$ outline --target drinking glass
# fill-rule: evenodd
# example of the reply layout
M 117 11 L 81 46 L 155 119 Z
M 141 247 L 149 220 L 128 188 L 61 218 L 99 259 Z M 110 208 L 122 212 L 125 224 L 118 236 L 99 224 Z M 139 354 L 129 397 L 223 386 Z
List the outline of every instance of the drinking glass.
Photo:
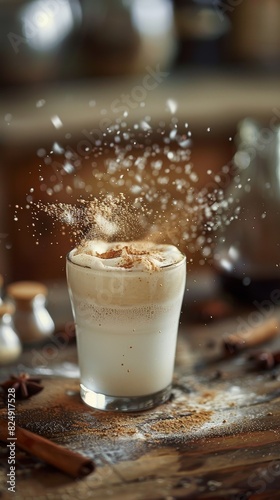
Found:
M 80 391 L 83 402 L 96 409 L 119 411 L 135 411 L 144 410 L 167 401 L 171 392 L 179 320 L 186 281 L 186 258 L 183 254 L 177 262 L 154 271 L 118 268 L 114 269 L 94 269 L 82 266 L 72 262 L 68 253 L 66 267 L 68 287 L 73 313 L 76 325 L 78 356 L 80 369 Z

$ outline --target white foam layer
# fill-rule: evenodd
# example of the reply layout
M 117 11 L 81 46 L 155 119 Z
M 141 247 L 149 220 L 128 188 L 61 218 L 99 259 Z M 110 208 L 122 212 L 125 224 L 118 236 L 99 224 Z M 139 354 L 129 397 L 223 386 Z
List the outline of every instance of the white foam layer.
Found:
M 89 240 L 82 246 L 71 251 L 69 257 L 72 262 L 81 266 L 96 269 L 107 269 L 147 270 L 152 271 L 180 262 L 184 257 L 178 249 L 172 245 L 151 243 L 142 241 L 126 242 L 119 242 L 109 243 L 97 240 Z

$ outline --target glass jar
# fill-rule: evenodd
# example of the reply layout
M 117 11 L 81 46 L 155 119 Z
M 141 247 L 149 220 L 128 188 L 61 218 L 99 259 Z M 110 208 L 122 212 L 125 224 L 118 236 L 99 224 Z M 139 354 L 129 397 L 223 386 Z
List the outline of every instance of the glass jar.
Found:
M 270 300 L 275 291 L 280 290 L 280 233 L 279 229 L 280 211 L 280 126 L 271 123 L 271 128 L 265 127 L 250 119 L 245 119 L 240 123 L 237 139 L 238 143 L 234 161 L 237 175 L 233 178 L 225 196 L 233 199 L 233 205 L 236 215 L 233 221 L 223 227 L 218 236 L 218 242 L 215 252 L 215 266 L 218 270 L 224 288 L 229 292 L 240 298 L 250 300 Z
M 44 2 L 40 0 L 23 0 L 17 1 L 1 0 L 0 31 L 0 62 L 2 70 L 0 77 L 1 84 L 24 84 L 54 80 L 62 76 L 68 75 L 78 62 L 78 53 L 77 49 L 80 35 L 81 15 L 81 6 L 79 0 L 54 0 Z
M 85 57 L 88 70 L 91 75 L 120 75 L 149 74 L 150 69 L 165 71 L 171 67 L 175 59 L 177 51 L 177 44 L 173 4 L 172 0 L 113 0 L 94 0 L 84 0 L 82 4 L 83 28 L 83 57 Z M 147 85 L 147 90 L 152 89 L 152 84 Z M 159 82 L 160 78 L 155 84 Z
M 44 340 L 53 334 L 55 327 L 54 323 L 46 307 L 47 287 L 40 283 L 29 281 L 20 281 L 10 284 L 7 288 L 7 294 L 12 299 L 15 306 L 15 310 L 13 318 L 15 327 L 22 342 L 25 344 L 40 342 Z

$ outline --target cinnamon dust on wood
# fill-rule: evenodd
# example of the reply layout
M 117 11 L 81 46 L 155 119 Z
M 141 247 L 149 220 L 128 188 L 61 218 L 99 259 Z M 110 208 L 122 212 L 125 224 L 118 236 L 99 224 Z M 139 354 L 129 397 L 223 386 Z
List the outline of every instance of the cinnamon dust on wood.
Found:
M 151 424 L 150 429 L 153 432 L 168 434 L 173 434 L 180 433 L 184 431 L 188 431 L 193 430 L 200 427 L 204 424 L 209 421 L 213 411 L 207 410 L 200 410 L 198 411 L 193 411 L 189 414 L 181 416 L 160 420 L 156 422 Z

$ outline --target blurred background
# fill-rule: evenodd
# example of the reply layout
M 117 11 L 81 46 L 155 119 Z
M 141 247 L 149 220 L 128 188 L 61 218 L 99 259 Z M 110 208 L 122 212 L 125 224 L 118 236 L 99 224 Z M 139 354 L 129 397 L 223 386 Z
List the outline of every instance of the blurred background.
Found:
M 152 125 L 166 119 L 166 101 L 177 102 L 175 114 L 181 124 L 187 122 L 192 133 L 192 161 L 201 185 L 206 182 L 206 171 L 218 172 L 232 159 L 236 146 L 234 139 L 239 121 L 249 116 L 266 124 L 280 117 L 280 1 L 274 0 L 86 0 L 0 0 L 0 270 L 5 282 L 24 279 L 49 280 L 63 280 L 65 271 L 62 257 L 70 249 L 69 241 L 59 227 L 53 229 L 51 220 L 42 212 L 35 220 L 25 208 L 29 200 L 47 202 L 75 200 L 82 192 L 96 194 L 105 188 L 92 177 L 92 167 L 102 169 L 102 151 L 94 157 L 87 153 L 93 140 L 100 141 L 104 131 L 128 109 L 126 120 L 128 126 L 149 115 Z M 68 186 L 66 177 L 71 175 L 75 168 L 75 182 Z M 41 232 L 39 246 L 32 235 L 34 226 L 37 234 Z M 201 257 L 193 253 L 194 265 L 198 265 Z M 14 221 L 16 205 L 24 209 L 16 209 L 18 221 Z

